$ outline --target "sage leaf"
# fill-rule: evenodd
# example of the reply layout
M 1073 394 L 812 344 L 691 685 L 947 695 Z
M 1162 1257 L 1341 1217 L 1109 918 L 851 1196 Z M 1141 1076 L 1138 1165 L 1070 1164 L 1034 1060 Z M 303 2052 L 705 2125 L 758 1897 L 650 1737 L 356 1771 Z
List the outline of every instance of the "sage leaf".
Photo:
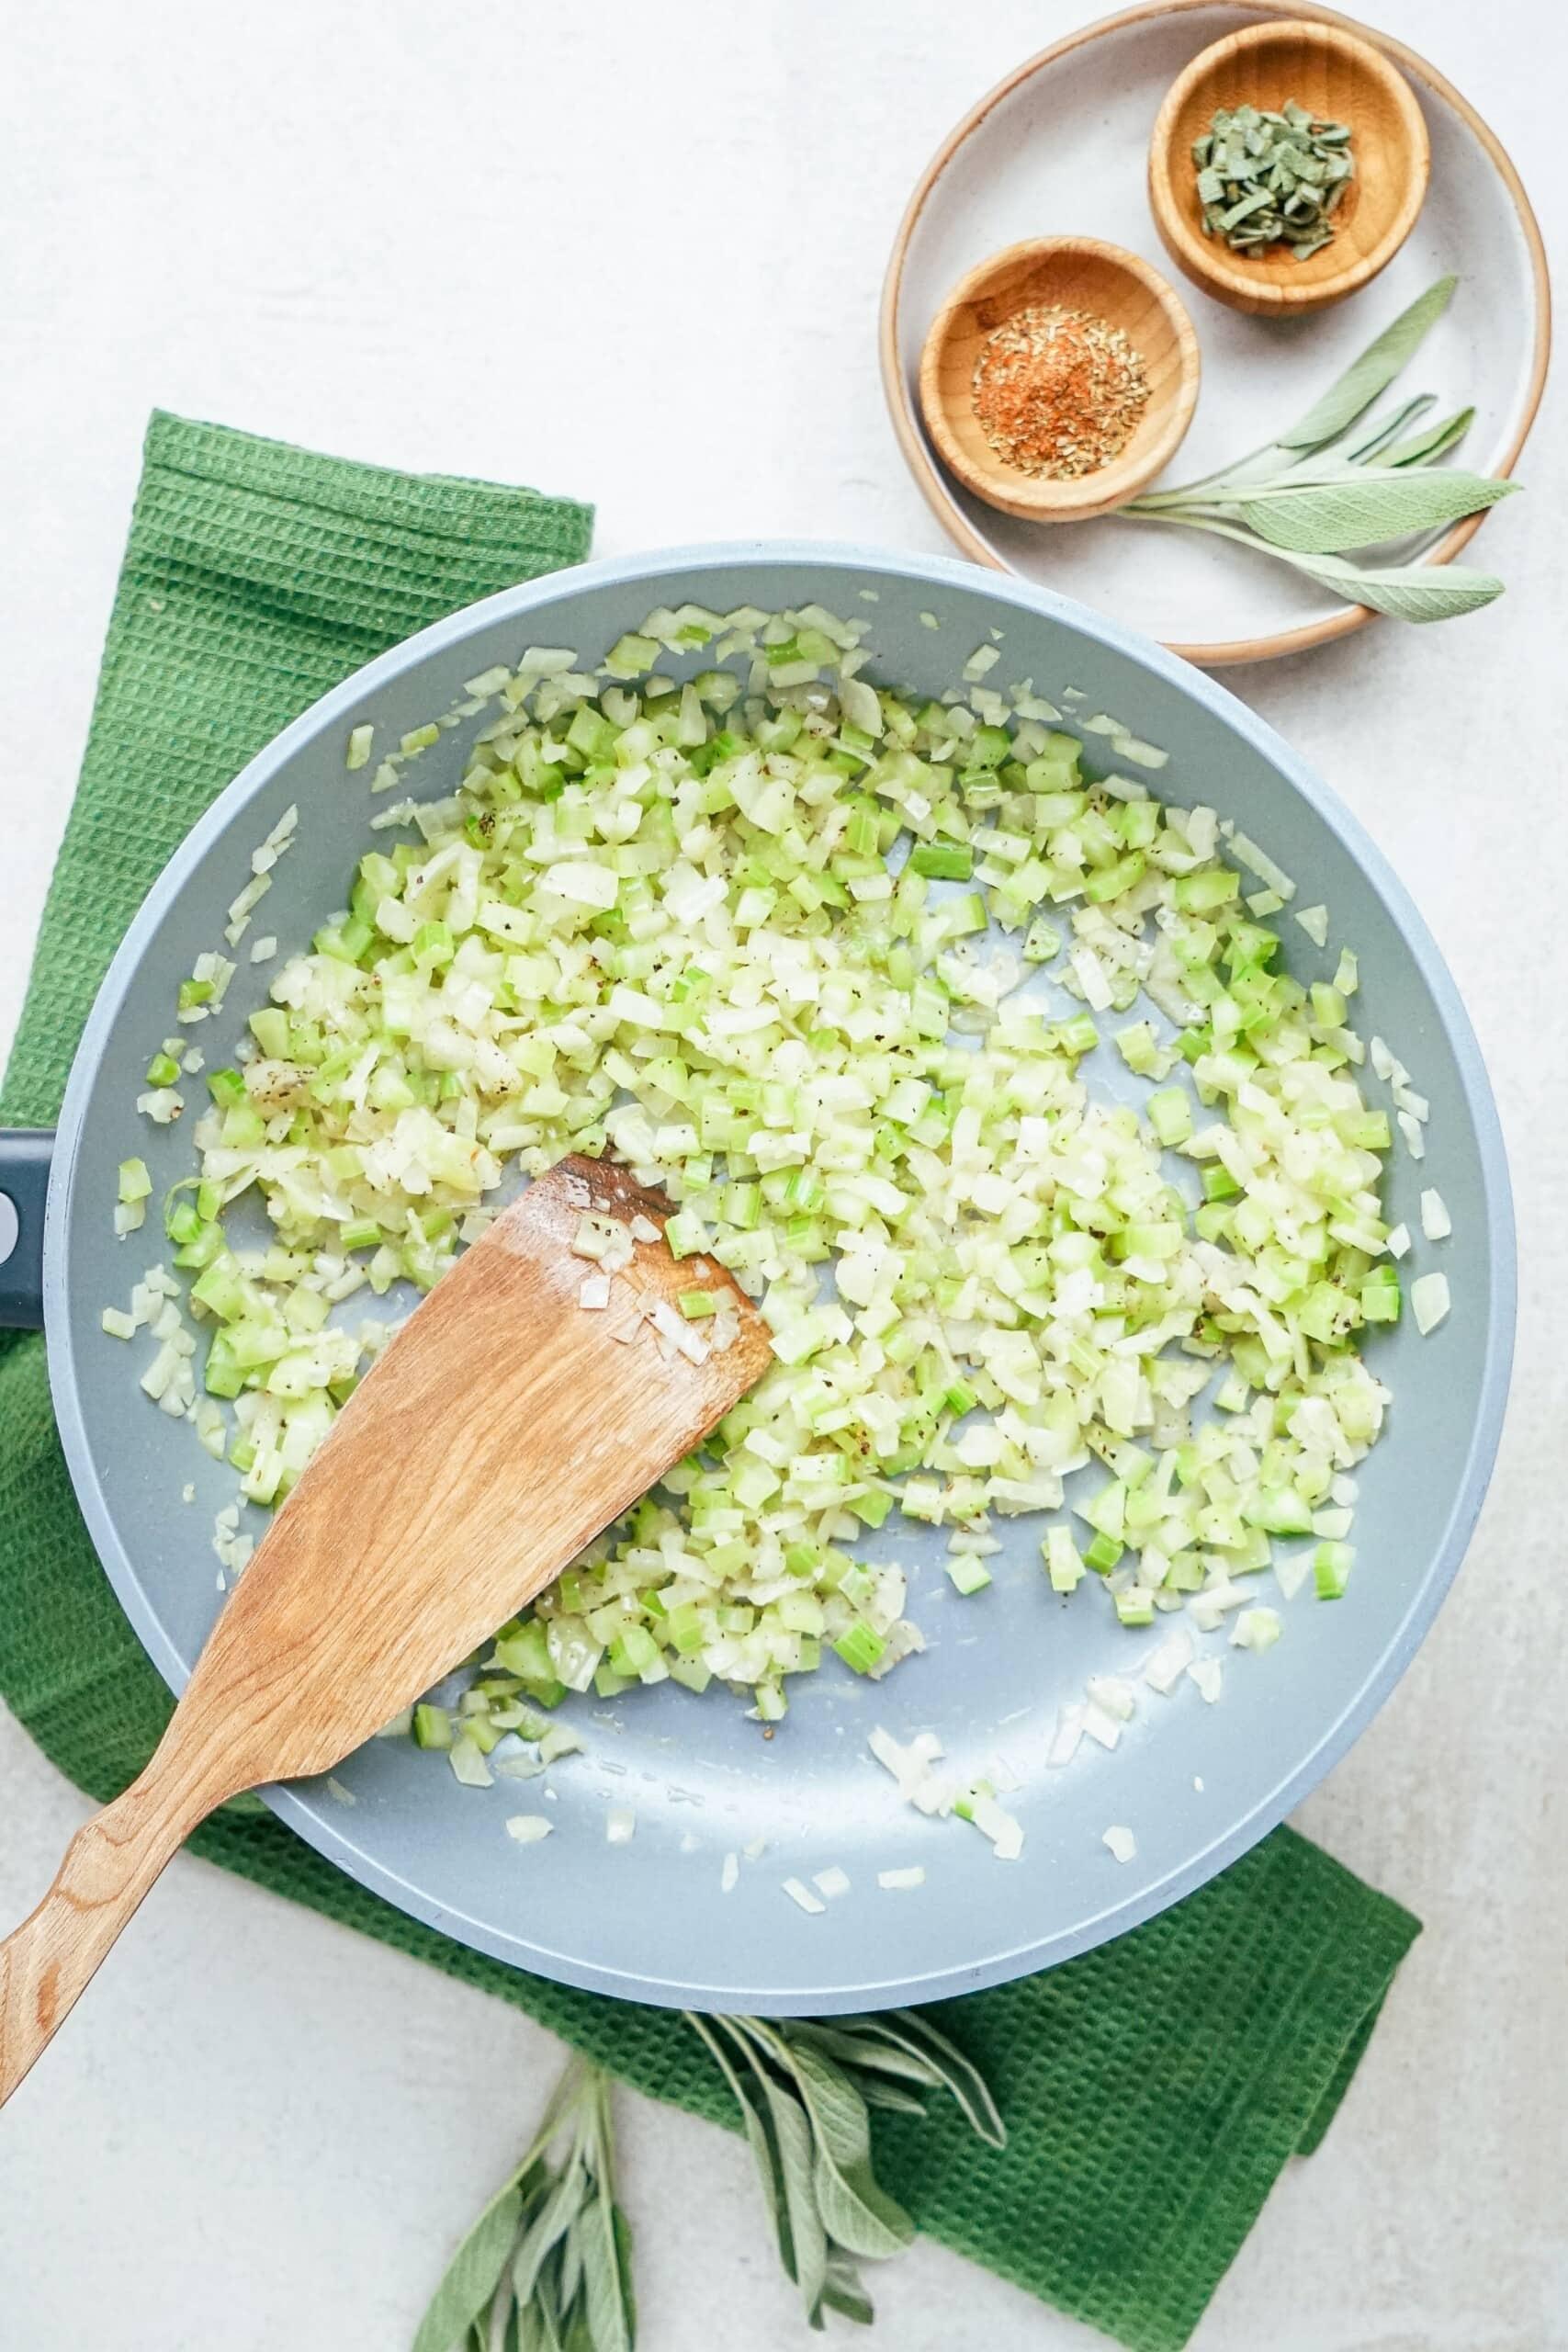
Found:
M 776 2120 L 776 2103 L 794 2095 L 781 2090 L 768 2065 L 766 2044 L 750 2030 L 750 2020 L 728 2018 L 718 2021 L 734 2044 L 745 2070 L 744 2095 L 756 2112 L 758 2134 L 763 2153 L 757 2156 L 765 2191 L 773 2209 L 782 2267 L 789 2278 L 798 2282 L 800 2267 L 796 2254 L 793 2208 Z
M 1454 471 L 1417 468 L 1409 469 L 1379 469 L 1350 482 L 1283 484 L 1237 503 L 1244 523 L 1271 545 L 1306 553 L 1340 553 L 1444 525 L 1492 506 L 1518 489 L 1512 481 Z
M 773 2079 L 763 2067 L 757 2069 L 767 2098 L 775 2138 L 795 2258 L 790 2271 L 799 2287 L 808 2319 L 818 2310 L 826 2280 L 829 2248 L 827 2232 L 818 2206 L 813 2173 L 812 2133 L 807 2114 L 797 2098 Z
M 513 2265 L 512 2284 L 517 2301 L 525 2304 L 534 2293 L 543 2264 L 576 2219 L 589 2195 L 589 2177 L 581 2161 L 574 2159 L 539 2203 L 533 2215 L 527 2218 Z
M 874 2021 L 855 2019 L 845 2026 L 829 2027 L 789 2022 L 782 2028 L 789 2042 L 806 2041 L 840 2064 L 861 2073 L 883 2074 L 933 2088 L 940 2079 L 931 2059 L 881 2035 Z
M 1414 623 L 1426 623 L 1460 616 L 1485 606 L 1504 593 L 1504 583 L 1495 576 L 1450 565 L 1416 564 L 1385 568 L 1365 568 L 1336 554 L 1308 554 L 1273 546 L 1236 525 L 1195 516 L 1178 518 L 1161 516 L 1160 520 L 1180 519 L 1187 526 L 1224 537 L 1289 564 L 1350 601 Z
M 457 2352 L 475 2322 L 487 2311 L 506 2265 L 516 2233 L 523 2202 L 520 2188 L 513 2181 L 487 2206 L 457 2249 L 422 2320 L 414 2340 L 413 2352 Z
M 914 2240 L 914 2226 L 908 2216 L 881 2189 L 868 2171 L 852 2175 L 840 2168 L 819 2143 L 814 2168 L 814 2180 L 818 2205 L 829 2235 L 851 2253 L 872 2258 L 886 2258 L 904 2250 Z
M 628 2346 L 636 2346 L 637 2312 L 633 2267 L 633 2240 L 629 2223 L 622 2208 L 612 2201 L 611 2214 L 620 2301 Z
M 1474 418 L 1474 406 L 1469 406 L 1410 439 L 1395 446 L 1379 462 L 1390 468 L 1429 464 L 1454 447 L 1463 438 Z
M 711 2052 L 735 2098 L 778 2245 L 782 2266 L 792 2281 L 795 2277 L 795 2267 L 782 2168 L 769 2123 L 764 2117 L 765 2099 L 760 2085 L 755 2083 L 755 2063 L 750 2047 L 739 2034 L 730 2019 L 709 2020 L 685 2012 L 688 2022 Z M 713 2027 L 723 2027 L 734 2033 L 750 2075 L 743 2082 Z
M 856 2324 L 869 2325 L 874 2320 L 874 2307 L 866 2292 L 852 2257 L 837 2250 L 829 2258 L 827 2279 L 822 2295 L 822 2305 Z
M 1449 303 L 1459 280 L 1451 275 L 1438 279 L 1409 306 L 1359 356 L 1299 421 L 1276 436 L 1278 445 L 1287 449 L 1318 448 L 1336 439 L 1370 406 L 1403 369 Z
M 594 2352 L 635 2352 L 636 2317 L 630 2269 L 630 2235 L 625 2218 L 604 2183 L 574 2227 L 573 2237 L 582 2239 L 582 2283 L 586 2336 Z
M 1365 568 L 1337 555 L 1302 553 L 1269 545 L 1245 529 L 1221 521 L 1191 517 L 1187 526 L 1220 536 L 1287 563 L 1351 601 L 1417 624 L 1456 616 L 1483 607 L 1504 593 L 1504 583 L 1495 576 L 1455 566 L 1421 564 L 1384 568 Z
M 509 2281 L 504 2273 L 492 2301 L 488 2327 L 483 2335 L 483 2352 L 519 2352 L 519 2311 Z M 476 2323 L 475 2335 L 477 2352 L 479 2329 Z
M 919 2050 L 931 2064 L 942 2086 L 946 2088 L 976 2135 L 998 2150 L 1007 2145 L 1007 2128 L 986 2079 L 971 2060 L 923 2014 L 905 2009 L 886 2013 L 874 2021 L 881 2034 L 900 2037 L 905 2047 Z
M 914 2239 L 914 2225 L 908 2213 L 878 2185 L 871 2169 L 869 2120 L 864 2102 L 838 2067 L 807 2046 L 790 2052 L 790 2062 L 816 2133 L 817 2148 L 814 2174 L 818 2206 L 829 2235 L 852 2253 L 882 2259 L 901 2250 Z
M 852 2168 L 870 2163 L 869 2122 L 863 2100 L 842 2069 L 805 2044 L 795 2047 L 785 2047 L 784 2061 L 796 2078 L 818 2140 L 838 2165 Z
M 1435 395 L 1423 393 L 1412 399 L 1376 424 L 1366 439 L 1358 442 L 1342 453 L 1348 461 L 1357 464 L 1367 464 L 1415 417 L 1434 404 Z
M 1484 607 L 1504 593 L 1504 582 L 1495 576 L 1460 567 L 1424 564 L 1365 570 L 1332 555 L 1308 555 L 1270 548 L 1325 586 L 1336 589 L 1348 600 L 1409 623 L 1423 624 L 1456 616 Z
M 1000 2148 L 1006 2142 L 1005 2126 L 983 2075 L 964 2055 L 922 2012 L 900 2010 L 848 2017 L 831 2022 L 784 2021 L 778 2029 L 791 2043 L 805 2041 L 852 2072 L 857 2086 L 869 2105 L 902 2105 L 908 2094 L 889 2091 L 879 2076 L 949 2092 L 977 2135 Z
M 553 2311 L 537 2303 L 522 2311 L 519 2323 L 519 2352 L 562 2352 L 561 2339 Z
M 928 2111 L 922 2098 L 867 2070 L 863 2070 L 858 2087 L 869 2109 L 924 2117 Z
M 569 2316 L 581 2286 L 584 2264 L 584 2245 L 578 2232 L 574 2230 L 567 2233 L 560 2243 L 558 2259 L 557 2299 L 558 2309 L 563 2318 Z

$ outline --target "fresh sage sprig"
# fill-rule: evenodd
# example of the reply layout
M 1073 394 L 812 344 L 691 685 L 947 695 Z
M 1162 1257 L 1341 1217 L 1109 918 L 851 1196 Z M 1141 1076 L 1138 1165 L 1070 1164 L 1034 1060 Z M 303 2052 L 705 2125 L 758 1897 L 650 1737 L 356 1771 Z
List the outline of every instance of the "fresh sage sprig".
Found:
M 874 2108 L 923 2115 L 922 2090 L 947 2090 L 977 2134 L 994 2147 L 1005 2144 L 1005 2128 L 984 2078 L 957 2048 L 919 2013 L 902 2010 L 824 2022 L 688 2016 L 687 2021 L 708 2047 L 737 2101 L 767 2203 L 784 2269 L 797 2287 L 810 2324 L 819 2329 L 829 2310 L 864 2324 L 874 2315 L 859 2264 L 899 2253 L 916 2234 L 911 2218 L 877 2181 L 873 2168 L 869 2110 Z
M 615 2199 L 609 2077 L 583 2059 L 572 2060 L 549 2100 L 537 2132 L 517 2168 L 488 2204 L 457 2249 L 420 2324 L 412 2352 L 634 2352 L 636 2328 L 629 2227 Z
M 1126 517 L 1201 530 L 1280 560 L 1350 601 L 1411 622 L 1427 622 L 1477 609 L 1504 592 L 1500 579 L 1473 570 L 1417 564 L 1368 565 L 1349 560 L 1355 551 L 1385 544 L 1485 510 L 1518 489 L 1513 481 L 1434 465 L 1461 440 L 1474 414 L 1469 407 L 1408 435 L 1404 430 L 1434 404 L 1430 394 L 1420 395 L 1368 426 L 1360 439 L 1337 448 L 1400 374 L 1448 304 L 1458 280 L 1440 278 L 1393 322 L 1302 417 L 1263 447 L 1190 484 L 1142 495 L 1118 511 Z
M 979 2138 L 999 2149 L 1007 2135 L 993 2097 L 976 2067 L 922 2013 L 902 2010 L 823 2021 L 687 2016 L 735 2097 L 758 2169 L 784 2272 L 798 2287 L 810 2325 L 820 2329 L 829 2310 L 864 2324 L 874 2316 L 859 2265 L 899 2253 L 916 2234 L 913 2221 L 874 2177 L 869 2116 L 873 2108 L 923 2116 L 925 2091 L 947 2091 Z M 573 2058 L 550 2098 L 533 2143 L 460 2244 L 422 2321 L 412 2352 L 634 2352 L 636 2327 L 629 2227 L 615 2200 L 609 2077 L 584 2059 Z

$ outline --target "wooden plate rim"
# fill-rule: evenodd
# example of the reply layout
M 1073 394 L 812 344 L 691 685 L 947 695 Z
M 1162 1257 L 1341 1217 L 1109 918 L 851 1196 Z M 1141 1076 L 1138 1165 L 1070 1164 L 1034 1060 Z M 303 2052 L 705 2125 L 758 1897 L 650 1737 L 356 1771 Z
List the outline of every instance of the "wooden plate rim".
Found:
M 930 508 L 955 544 L 983 568 L 1018 573 L 990 549 L 957 507 L 923 443 L 903 377 L 898 349 L 899 302 L 908 246 L 926 200 L 957 152 L 994 108 L 1039 71 L 1100 38 L 1140 23 L 1191 14 L 1214 5 L 1214 0 L 1139 0 L 1141 4 L 1099 19 L 1032 55 L 984 95 L 941 143 L 915 187 L 896 234 L 884 282 L 879 315 L 879 356 L 885 396 L 901 451 Z M 1511 474 L 1538 413 L 1549 365 L 1551 337 L 1551 288 L 1540 229 L 1514 163 L 1501 141 L 1461 93 L 1419 54 L 1393 37 L 1310 0 L 1293 0 L 1285 14 L 1342 29 L 1369 42 L 1456 112 L 1476 136 L 1507 189 L 1529 248 L 1536 302 L 1536 328 L 1524 406 L 1516 435 L 1497 464 L 1498 474 Z M 1365 606 L 1348 605 L 1319 621 L 1267 635 L 1212 643 L 1168 642 L 1170 651 L 1211 669 L 1297 653 L 1347 636 L 1377 616 Z M 1434 566 L 1450 562 L 1462 550 L 1485 517 L 1480 514 L 1460 520 L 1420 560 Z M 1275 0 L 1229 0 L 1260 23 L 1282 14 Z

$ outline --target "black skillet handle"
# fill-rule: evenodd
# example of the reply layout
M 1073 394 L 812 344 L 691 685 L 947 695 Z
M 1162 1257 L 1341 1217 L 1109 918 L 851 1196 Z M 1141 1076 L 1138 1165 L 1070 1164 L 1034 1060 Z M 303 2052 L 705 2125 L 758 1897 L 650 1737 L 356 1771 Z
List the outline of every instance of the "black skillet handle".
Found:
M 0 1129 L 0 1329 L 41 1329 L 43 1321 L 42 1285 L 44 1210 L 54 1136 L 50 1131 Z

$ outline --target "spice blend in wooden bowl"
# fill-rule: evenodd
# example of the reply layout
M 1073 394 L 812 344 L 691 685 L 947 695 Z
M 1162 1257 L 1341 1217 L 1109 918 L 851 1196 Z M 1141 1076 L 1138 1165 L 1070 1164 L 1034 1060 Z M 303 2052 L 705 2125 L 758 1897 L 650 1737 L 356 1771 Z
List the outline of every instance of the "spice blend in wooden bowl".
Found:
M 1003 461 L 1027 474 L 1070 481 L 1093 472 L 1122 453 L 1149 401 L 1149 386 L 1141 356 L 1121 328 L 1089 311 L 1052 304 L 1028 303 L 988 334 L 975 360 L 974 407 L 987 441 Z
M 1146 487 L 1174 455 L 1193 413 L 1201 368 L 1196 340 L 1187 312 L 1165 279 L 1138 254 L 1097 239 L 1059 237 L 1027 241 L 995 254 L 969 273 L 952 292 L 929 331 L 921 357 L 919 394 L 928 430 L 942 461 L 966 488 L 996 508 L 1031 520 L 1066 522 L 1108 512 Z

